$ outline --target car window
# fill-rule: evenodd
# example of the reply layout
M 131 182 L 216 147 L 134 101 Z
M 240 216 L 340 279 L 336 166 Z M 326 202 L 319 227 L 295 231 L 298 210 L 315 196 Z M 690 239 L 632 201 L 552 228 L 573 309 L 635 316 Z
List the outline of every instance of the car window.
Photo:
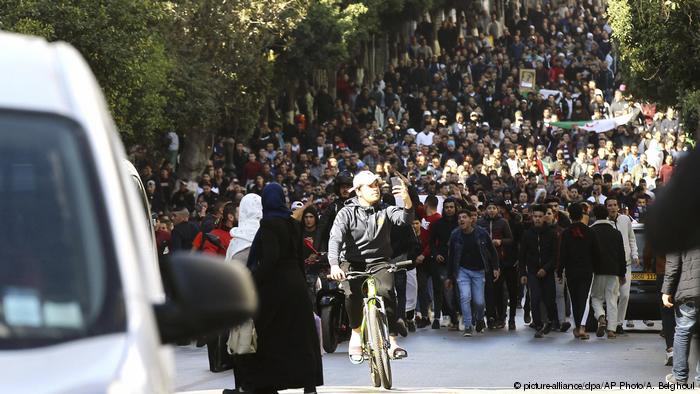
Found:
M 85 138 L 78 125 L 60 117 L 40 114 L 0 111 L 0 348 L 23 348 L 47 345 L 100 334 L 123 331 L 126 327 L 120 277 L 109 235 L 109 225 L 106 218 L 106 207 L 99 191 L 93 159 L 89 153 Z

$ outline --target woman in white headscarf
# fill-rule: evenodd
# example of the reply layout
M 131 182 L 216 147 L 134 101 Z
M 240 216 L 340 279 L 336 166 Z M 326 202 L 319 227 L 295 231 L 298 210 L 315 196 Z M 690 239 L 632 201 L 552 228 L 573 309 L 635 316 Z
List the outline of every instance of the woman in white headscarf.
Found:
M 250 192 L 241 199 L 239 207 L 239 213 L 238 226 L 231 229 L 230 232 L 232 239 L 227 250 L 226 257 L 226 261 L 235 260 L 245 265 L 248 259 L 248 254 L 254 238 L 259 228 L 262 215 L 262 205 L 260 196 Z
M 238 226 L 231 229 L 230 234 L 232 238 L 226 253 L 226 260 L 235 263 L 246 265 L 252 243 L 260 226 L 260 221 L 263 215 L 261 197 L 253 192 L 242 197 L 239 205 Z M 242 388 L 246 388 L 252 374 L 251 370 L 253 365 L 251 360 L 256 350 L 257 337 L 252 319 L 231 330 L 227 344 L 229 353 L 233 354 L 233 368 L 236 390 L 224 390 L 224 393 L 235 392 Z

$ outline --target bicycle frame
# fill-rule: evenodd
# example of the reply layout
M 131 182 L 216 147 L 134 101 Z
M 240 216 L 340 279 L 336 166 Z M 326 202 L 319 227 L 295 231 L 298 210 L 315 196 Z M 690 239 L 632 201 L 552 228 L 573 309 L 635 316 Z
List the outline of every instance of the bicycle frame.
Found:
M 361 343 L 363 344 L 363 348 L 365 344 L 369 344 L 369 349 L 363 349 L 364 355 L 364 357 L 368 357 L 371 348 L 375 345 L 372 341 L 371 335 L 367 335 L 367 326 L 369 319 L 368 313 L 369 313 L 371 304 L 375 304 L 374 306 L 378 309 L 383 316 L 386 316 L 384 302 L 381 296 L 377 295 L 376 280 L 374 277 L 370 276 L 363 283 L 367 285 L 367 295 L 363 300 L 363 319 L 360 328 Z M 388 342 L 382 345 L 386 350 L 390 347 Z M 384 338 L 388 338 L 388 332 L 385 332 Z M 386 324 L 382 328 L 387 329 Z

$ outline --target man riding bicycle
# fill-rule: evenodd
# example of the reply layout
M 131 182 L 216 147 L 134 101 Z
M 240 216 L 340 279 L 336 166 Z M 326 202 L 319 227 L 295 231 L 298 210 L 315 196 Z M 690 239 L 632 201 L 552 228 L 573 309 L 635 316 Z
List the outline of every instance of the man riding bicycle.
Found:
M 362 271 L 387 264 L 393 256 L 390 239 L 391 225 L 411 225 L 414 215 L 412 203 L 403 180 L 391 190 L 393 194 L 402 198 L 404 203 L 404 208 L 386 205 L 380 202 L 381 195 L 380 188 L 381 178 L 369 171 L 360 171 L 353 179 L 353 186 L 351 190 L 356 192 L 356 197 L 350 199 L 338 213 L 331 229 L 328 250 L 328 259 L 331 266 L 331 277 L 335 280 L 345 280 L 345 271 Z M 399 346 L 396 339 L 398 329 L 405 330 L 405 326 L 398 328 L 396 311 L 397 305 L 393 273 L 384 268 L 375 273 L 378 284 L 377 292 L 383 298 L 387 316 L 390 341 L 389 357 L 394 358 L 402 358 L 407 356 L 407 351 Z M 362 357 L 360 326 L 362 322 L 363 298 L 362 287 L 363 279 L 349 280 L 349 290 L 346 284 L 346 307 L 352 332 L 349 344 L 349 356 L 354 361 L 359 361 Z

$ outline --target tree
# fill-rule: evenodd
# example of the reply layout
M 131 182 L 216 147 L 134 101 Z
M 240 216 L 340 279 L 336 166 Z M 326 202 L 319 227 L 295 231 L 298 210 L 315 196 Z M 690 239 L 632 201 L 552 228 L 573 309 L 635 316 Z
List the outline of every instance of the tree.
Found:
M 207 143 L 212 133 L 235 135 L 239 129 L 245 131 L 237 137 L 248 137 L 259 118 L 259 114 L 269 94 L 273 67 L 269 49 L 276 42 L 286 42 L 286 38 L 306 12 L 307 0 L 274 0 L 263 2 L 255 0 L 241 0 L 234 2 L 222 0 L 184 0 L 171 3 L 167 11 L 170 23 L 165 28 L 169 52 L 174 59 L 175 67 L 172 76 L 173 88 L 168 112 L 175 123 L 177 130 L 185 136 L 179 176 L 193 180 L 205 166 L 207 158 Z
M 620 60 L 620 65 L 626 84 L 635 96 L 651 100 L 667 106 L 680 104 L 685 123 L 690 131 L 696 131 L 700 112 L 700 77 L 693 70 L 700 69 L 700 0 L 678 0 L 652 1 L 641 3 L 630 0 L 610 0 L 608 9 L 609 19 Z
M 171 123 L 165 116 L 167 77 L 171 67 L 162 38 L 153 27 L 161 22 L 164 15 L 160 3 L 152 0 L 113 0 L 108 2 L 89 0 L 58 1 L 50 0 L 5 0 L 0 8 L 0 29 L 26 34 L 39 35 L 50 41 L 67 41 L 79 50 L 89 64 L 102 87 L 113 116 L 126 144 L 146 143 L 154 140 L 158 132 L 167 129 Z

